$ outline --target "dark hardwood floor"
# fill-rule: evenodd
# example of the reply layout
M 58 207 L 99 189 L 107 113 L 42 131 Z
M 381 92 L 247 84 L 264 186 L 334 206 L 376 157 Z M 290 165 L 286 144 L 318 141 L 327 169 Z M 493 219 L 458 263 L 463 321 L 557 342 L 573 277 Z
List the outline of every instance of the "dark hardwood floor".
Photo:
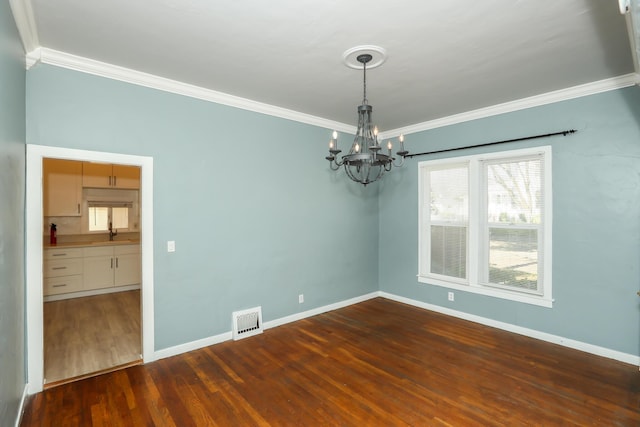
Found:
M 637 367 L 379 298 L 268 330 L 264 334 L 233 342 L 227 342 L 185 354 L 52 388 L 32 397 L 27 404 L 22 426 L 294 426 L 519 426 L 523 425 L 616 426 L 640 426 L 640 373 Z

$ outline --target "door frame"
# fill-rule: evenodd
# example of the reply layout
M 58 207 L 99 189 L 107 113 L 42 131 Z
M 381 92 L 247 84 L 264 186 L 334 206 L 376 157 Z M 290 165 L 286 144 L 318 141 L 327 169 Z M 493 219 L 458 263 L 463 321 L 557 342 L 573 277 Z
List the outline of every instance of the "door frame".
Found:
M 142 354 L 144 364 L 155 360 L 154 339 L 153 218 L 153 161 L 152 157 L 27 144 L 26 149 L 25 245 L 26 310 L 27 348 L 27 393 L 33 394 L 43 390 L 44 373 L 43 318 L 43 183 L 42 158 L 56 158 L 83 161 L 92 161 L 141 166 L 141 271 L 142 275 L 141 286 Z

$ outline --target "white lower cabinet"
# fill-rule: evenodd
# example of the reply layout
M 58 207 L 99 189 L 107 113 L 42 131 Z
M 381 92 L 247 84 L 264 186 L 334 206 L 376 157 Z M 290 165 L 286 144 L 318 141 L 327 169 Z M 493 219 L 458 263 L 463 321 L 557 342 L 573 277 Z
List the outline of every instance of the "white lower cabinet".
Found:
M 81 291 L 83 285 L 82 280 L 83 266 L 82 257 L 83 253 L 81 248 L 51 248 L 44 251 L 43 278 L 43 294 L 46 296 Z
M 141 283 L 141 262 L 139 246 L 122 246 L 114 248 L 115 263 L 114 278 L 114 286 L 121 286 L 132 285 Z
M 47 248 L 44 252 L 43 277 L 43 295 L 47 296 L 133 285 L 141 284 L 141 262 L 139 245 L 107 245 L 70 248 Z
M 125 245 L 121 246 L 112 246 L 90 247 L 84 248 L 83 271 L 83 290 L 99 289 L 117 286 L 122 286 L 140 284 L 141 280 L 140 267 L 140 249 L 138 245 Z

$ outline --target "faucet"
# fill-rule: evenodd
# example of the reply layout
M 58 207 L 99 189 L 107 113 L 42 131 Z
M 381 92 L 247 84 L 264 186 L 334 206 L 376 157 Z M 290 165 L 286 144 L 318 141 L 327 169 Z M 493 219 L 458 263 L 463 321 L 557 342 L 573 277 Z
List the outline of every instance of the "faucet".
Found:
M 117 229 L 114 233 L 112 226 L 112 222 L 109 222 L 109 240 L 112 241 L 113 241 L 114 236 L 117 236 Z

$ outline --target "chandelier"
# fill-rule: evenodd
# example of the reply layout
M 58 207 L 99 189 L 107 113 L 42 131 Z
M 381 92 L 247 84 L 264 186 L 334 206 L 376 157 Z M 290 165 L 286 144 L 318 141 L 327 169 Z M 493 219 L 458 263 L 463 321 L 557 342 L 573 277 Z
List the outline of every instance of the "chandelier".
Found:
M 371 54 L 359 54 L 356 59 L 363 67 L 363 100 L 361 105 L 357 107 L 358 117 L 358 123 L 355 136 L 349 152 L 338 159 L 338 154 L 342 152 L 338 147 L 337 131 L 333 131 L 332 137 L 329 143 L 329 156 L 325 157 L 330 163 L 330 168 L 335 171 L 339 170 L 343 165 L 348 178 L 365 186 L 380 179 L 387 172 L 391 170 L 393 166 L 398 167 L 402 166 L 408 153 L 404 148 L 404 136 L 400 135 L 398 139 L 400 149 L 396 154 L 400 157 L 400 161 L 396 164 L 396 158 L 392 156 L 393 142 L 387 141 L 387 154 L 381 153 L 383 147 L 378 139 L 378 128 L 372 124 L 372 106 L 368 104 L 366 93 L 366 66 L 373 58 Z

